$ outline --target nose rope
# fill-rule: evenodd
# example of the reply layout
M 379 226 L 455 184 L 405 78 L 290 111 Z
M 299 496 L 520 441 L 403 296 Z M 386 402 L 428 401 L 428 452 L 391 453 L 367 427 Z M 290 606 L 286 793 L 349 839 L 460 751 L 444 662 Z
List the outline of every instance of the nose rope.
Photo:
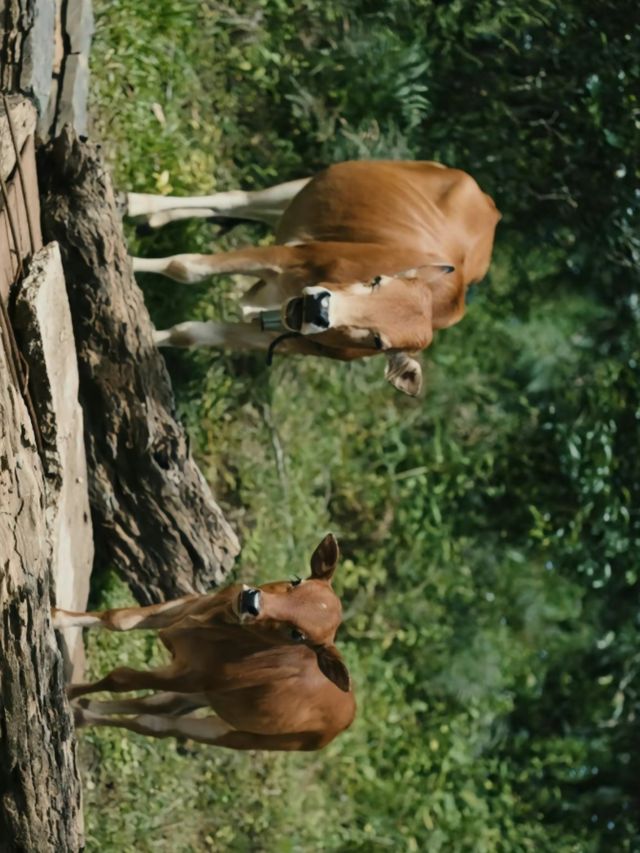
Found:
M 284 340 L 288 338 L 300 337 L 302 333 L 296 332 L 285 332 L 273 340 L 269 346 L 266 357 L 266 362 L 267 366 L 271 366 L 276 347 Z

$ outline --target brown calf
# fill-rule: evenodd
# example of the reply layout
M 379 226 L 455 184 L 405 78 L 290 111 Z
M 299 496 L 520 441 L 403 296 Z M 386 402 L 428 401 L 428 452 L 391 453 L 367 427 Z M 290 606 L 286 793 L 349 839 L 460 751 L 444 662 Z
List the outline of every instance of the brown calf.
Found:
M 120 667 L 95 683 L 69 685 L 70 699 L 103 690 L 119 692 L 143 689 L 159 691 L 142 698 L 87 703 L 76 707 L 77 724 L 117 726 L 155 737 L 180 736 L 211 744 L 237 749 L 310 750 L 322 748 L 352 723 L 356 709 L 348 672 L 333 642 L 341 619 L 341 605 L 330 584 L 340 555 L 335 538 L 329 533 L 312 554 L 310 579 L 270 583 L 255 589 L 237 584 L 209 596 L 190 596 L 162 604 L 100 612 L 80 613 L 54 610 L 54 626 L 104 627 L 109 630 L 158 629 L 158 636 L 171 653 L 172 661 L 162 669 L 146 672 Z M 187 713 L 207 706 L 216 715 L 198 716 Z
M 349 360 L 384 352 L 388 359 L 386 376 L 394 386 L 411 395 L 420 392 L 421 365 L 408 354 L 428 347 L 435 331 L 452 325 L 463 317 L 467 287 L 485 276 L 490 263 L 495 227 L 501 216 L 492 200 L 467 173 L 431 162 L 357 161 L 332 166 L 311 179 L 295 181 L 258 192 L 227 191 L 206 197 L 183 198 L 128 194 L 128 214 L 133 216 L 146 215 L 152 227 L 190 215 L 247 218 L 269 223 L 276 227 L 276 245 L 255 247 L 210 255 L 180 255 L 159 259 L 134 259 L 134 271 L 157 272 L 187 284 L 221 273 L 254 275 L 259 280 L 242 299 L 245 324 L 188 322 L 157 333 L 157 344 L 268 350 L 281 341 L 283 351 Z

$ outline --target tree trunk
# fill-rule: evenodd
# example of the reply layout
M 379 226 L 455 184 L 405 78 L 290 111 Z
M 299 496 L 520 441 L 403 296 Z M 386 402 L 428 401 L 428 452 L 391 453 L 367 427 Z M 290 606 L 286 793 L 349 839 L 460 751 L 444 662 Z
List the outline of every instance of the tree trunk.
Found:
M 88 572 L 91 562 L 91 529 L 85 518 L 87 507 L 86 485 L 78 480 L 78 468 L 69 463 L 72 448 L 83 463 L 81 419 L 77 399 L 68 393 L 60 400 L 59 385 L 51 382 L 52 372 L 66 376 L 69 357 L 75 362 L 68 305 L 54 246 L 41 251 L 32 139 L 36 111 L 24 101 L 12 98 L 10 110 L 25 183 L 16 175 L 16 159 L 6 117 L 0 105 L 0 176 L 4 181 L 0 214 L 0 812 L 0 852 L 5 853 L 76 851 L 82 849 L 82 813 L 72 720 L 64 689 L 63 658 L 57 647 L 50 616 L 56 582 L 66 583 L 72 563 Z M 21 338 L 29 360 L 25 371 L 15 346 L 7 311 L 9 289 L 14 282 L 23 284 Z M 38 391 L 37 406 L 31 405 L 25 388 L 27 374 Z M 26 206 L 35 220 L 27 227 Z M 29 265 L 34 275 L 21 278 Z
M 85 133 L 87 125 L 87 100 L 89 77 L 89 55 L 93 25 L 92 0 L 3 0 L 0 10 L 0 91 L 22 94 L 31 99 L 38 109 L 38 135 L 43 139 L 56 136 L 65 124 L 70 123 L 81 133 Z
M 79 779 L 76 764 L 73 725 L 64 690 L 63 660 L 56 646 L 49 613 L 53 602 L 51 565 L 52 551 L 47 515 L 50 493 L 36 445 L 29 415 L 20 392 L 11 375 L 7 352 L 0 346 L 0 592 L 0 849 L 3 853 L 44 851 L 76 851 L 82 849 L 82 820 Z
M 68 127 L 39 154 L 39 170 L 44 239 L 59 241 L 74 327 L 80 374 L 80 399 L 83 406 L 97 565 L 115 565 L 142 604 L 204 590 L 223 579 L 239 549 L 238 541 L 215 502 L 208 487 L 190 455 L 187 437 L 175 418 L 174 402 L 165 363 L 152 340 L 152 324 L 132 272 L 108 173 L 95 145 L 83 142 Z

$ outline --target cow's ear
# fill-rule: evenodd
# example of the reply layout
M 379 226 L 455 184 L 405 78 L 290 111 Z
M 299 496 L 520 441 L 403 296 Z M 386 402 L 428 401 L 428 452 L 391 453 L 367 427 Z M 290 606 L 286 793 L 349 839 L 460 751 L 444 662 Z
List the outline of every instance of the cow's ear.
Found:
M 311 558 L 311 572 L 313 578 L 330 581 L 336 569 L 340 554 L 338 544 L 333 534 L 329 533 L 325 537 L 319 544 L 315 550 Z
M 425 282 L 433 283 L 443 276 L 454 272 L 455 268 L 453 265 L 442 263 L 432 263 L 413 268 L 406 269 L 397 273 L 394 278 L 410 280 L 418 279 Z
M 396 352 L 387 356 L 387 364 L 385 370 L 385 378 L 397 389 L 410 396 L 416 396 L 420 393 L 422 386 L 422 368 L 419 361 L 404 352 Z
M 319 646 L 316 650 L 317 658 L 319 667 L 323 674 L 340 689 L 345 692 L 350 692 L 351 682 L 349 672 L 336 647 L 332 645 L 326 646 Z

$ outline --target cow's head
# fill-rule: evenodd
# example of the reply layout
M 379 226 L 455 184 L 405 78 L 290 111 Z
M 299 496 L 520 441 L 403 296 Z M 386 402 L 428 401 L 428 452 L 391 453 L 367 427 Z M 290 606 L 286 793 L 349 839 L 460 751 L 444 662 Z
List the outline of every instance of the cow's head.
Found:
M 247 630 L 260 636 L 261 640 L 272 645 L 304 645 L 315 653 L 320 670 L 343 691 L 350 690 L 350 680 L 348 671 L 334 644 L 334 638 L 342 617 L 341 603 L 332 588 L 331 583 L 339 558 L 339 549 L 336 539 L 329 533 L 320 543 L 311 557 L 311 573 L 310 578 L 270 583 L 256 588 L 245 587 L 239 592 L 235 607 L 239 620 Z
M 331 347 L 363 350 L 363 354 L 378 351 L 389 352 L 422 350 L 432 342 L 432 286 L 441 278 L 453 271 L 453 267 L 445 264 L 430 264 L 390 276 L 378 275 L 367 282 L 341 283 L 321 283 L 303 288 L 300 295 L 288 300 L 282 307 L 282 322 L 288 330 L 304 335 L 313 335 L 320 342 Z

